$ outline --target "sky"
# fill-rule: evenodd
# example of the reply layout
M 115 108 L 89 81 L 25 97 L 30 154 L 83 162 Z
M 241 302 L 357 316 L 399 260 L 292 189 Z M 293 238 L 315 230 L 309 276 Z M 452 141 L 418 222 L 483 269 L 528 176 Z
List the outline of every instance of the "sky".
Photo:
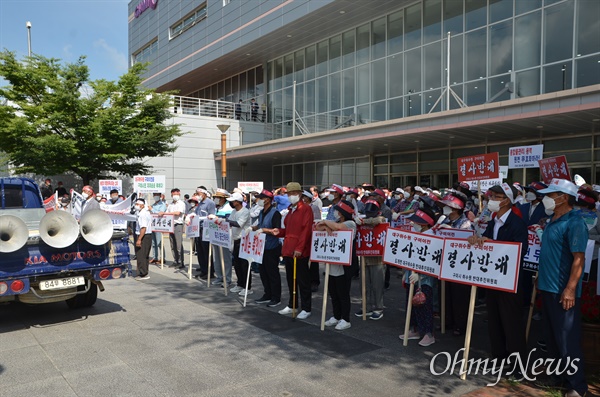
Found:
M 91 80 L 101 79 L 116 80 L 127 71 L 129 59 L 128 54 L 128 0 L 0 0 L 0 50 L 15 51 L 20 59 L 28 54 L 27 21 L 31 21 L 31 42 L 32 52 L 50 58 L 57 58 L 69 63 L 76 62 L 81 55 L 87 56 L 85 62 L 89 67 Z

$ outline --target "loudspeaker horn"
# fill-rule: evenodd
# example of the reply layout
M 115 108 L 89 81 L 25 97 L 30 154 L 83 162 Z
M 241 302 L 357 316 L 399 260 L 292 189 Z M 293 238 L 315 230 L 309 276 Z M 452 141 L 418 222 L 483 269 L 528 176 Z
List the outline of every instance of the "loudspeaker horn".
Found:
M 71 245 L 77 240 L 79 233 L 79 226 L 75 218 L 69 213 L 64 211 L 57 210 L 47 213 L 42 219 L 39 226 L 40 237 L 45 243 L 54 248 L 65 248 Z
M 0 215 L 0 253 L 8 253 L 16 251 L 22 248 L 27 242 L 29 235 L 28 227 L 22 219 L 12 215 Z
M 82 237 L 88 242 L 93 245 L 103 245 L 111 239 L 113 232 L 112 222 L 110 216 L 105 212 L 98 209 L 87 211 L 80 219 L 80 229 Z

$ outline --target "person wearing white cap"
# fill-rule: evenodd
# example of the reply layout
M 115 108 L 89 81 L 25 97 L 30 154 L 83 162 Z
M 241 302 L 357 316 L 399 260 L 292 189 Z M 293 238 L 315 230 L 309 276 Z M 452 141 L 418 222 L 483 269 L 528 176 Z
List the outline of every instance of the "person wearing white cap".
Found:
M 342 185 L 333 184 L 329 191 L 328 199 L 331 205 L 330 206 L 327 215 L 326 220 L 330 220 L 335 221 L 334 215 L 335 211 L 334 209 L 335 205 L 340 202 L 344 193 Z
M 145 200 L 139 198 L 135 203 L 135 208 L 137 216 L 136 225 L 137 231 L 136 229 L 137 239 L 135 245 L 135 252 L 137 260 L 137 271 L 138 275 L 134 279 L 138 281 L 150 279 L 148 273 L 149 259 L 149 255 L 152 243 L 152 217 L 145 205 Z
M 490 341 L 492 358 L 499 361 L 510 358 L 514 353 L 519 355 L 521 362 L 526 362 L 527 352 L 525 323 L 522 314 L 524 284 L 532 280 L 525 277 L 525 271 L 520 271 L 517 293 L 503 291 L 492 289 L 486 289 L 486 302 L 488 317 L 488 330 Z M 513 185 L 504 184 L 491 187 L 488 191 L 490 193 L 488 207 L 493 213 L 493 220 L 488 225 L 481 238 L 474 235 L 468 238 L 469 243 L 473 245 L 482 246 L 485 241 L 500 241 L 521 243 L 521 255 L 520 262 L 522 263 L 528 247 L 528 237 L 527 226 L 518 212 L 512 210 L 519 192 Z M 513 380 L 522 380 L 525 374 L 521 373 L 517 361 L 514 368 L 506 368 L 512 372 Z
M 243 231 L 251 227 L 250 213 L 248 208 L 243 206 L 244 198 L 240 192 L 235 192 L 227 200 L 234 208 L 230 215 L 226 221 L 230 224 L 233 243 L 232 260 L 237 278 L 237 285 L 230 290 L 234 293 L 237 292 L 241 296 L 253 294 L 252 287 L 252 275 L 248 273 L 249 264 L 247 260 L 239 257 L 240 245 Z M 246 292 L 246 282 L 248 282 L 248 289 Z
M 577 363 L 573 371 L 566 371 L 567 391 L 566 397 L 584 396 L 589 388 L 585 379 L 583 357 L 581 346 L 581 297 L 583 269 L 588 236 L 588 229 L 584 221 L 573 208 L 577 198 L 578 188 L 573 182 L 562 179 L 553 179 L 546 189 L 542 189 L 538 192 L 545 195 L 542 202 L 546 210 L 554 212 L 543 233 L 539 260 L 538 287 L 541 293 L 543 317 L 548 353 L 556 359 Z

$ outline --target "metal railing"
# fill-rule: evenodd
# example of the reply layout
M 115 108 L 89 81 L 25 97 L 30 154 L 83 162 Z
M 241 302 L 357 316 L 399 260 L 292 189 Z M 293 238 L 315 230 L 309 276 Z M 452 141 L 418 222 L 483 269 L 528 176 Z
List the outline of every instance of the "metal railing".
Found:
M 172 113 L 177 114 L 222 118 L 235 118 L 235 104 L 231 102 L 198 98 L 178 96 L 172 96 L 173 100 L 173 105 L 170 109 Z

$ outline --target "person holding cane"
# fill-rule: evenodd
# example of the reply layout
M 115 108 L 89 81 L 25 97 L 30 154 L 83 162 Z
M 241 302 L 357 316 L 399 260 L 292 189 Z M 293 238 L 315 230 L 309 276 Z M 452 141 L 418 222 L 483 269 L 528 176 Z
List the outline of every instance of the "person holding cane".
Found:
M 291 295 L 297 285 L 301 300 L 301 311 L 296 318 L 305 319 L 311 315 L 311 283 L 309 267 L 310 248 L 314 216 L 310 207 L 301 201 L 302 187 L 298 182 L 289 182 L 286 187 L 288 197 L 290 204 L 289 211 L 284 220 L 284 228 L 273 228 L 273 235 L 284 238 L 282 249 L 286 270 L 286 277 L 290 294 L 288 306 L 278 312 L 283 315 L 293 314 L 292 307 L 296 307 L 297 297 Z M 297 282 L 294 282 L 294 269 L 296 269 Z

